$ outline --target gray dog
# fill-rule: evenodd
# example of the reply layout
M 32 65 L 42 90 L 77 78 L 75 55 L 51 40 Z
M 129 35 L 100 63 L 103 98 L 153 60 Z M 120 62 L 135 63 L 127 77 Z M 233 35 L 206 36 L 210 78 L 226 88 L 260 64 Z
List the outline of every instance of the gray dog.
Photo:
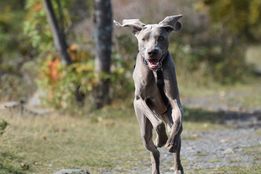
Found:
M 152 167 L 152 174 L 159 174 L 160 153 L 157 149 L 157 147 L 165 146 L 169 152 L 174 153 L 174 169 L 176 174 L 180 173 L 183 174 L 183 168 L 181 164 L 180 158 L 181 140 L 180 135 L 182 131 L 182 107 L 180 101 L 174 63 L 171 56 L 168 51 L 168 37 L 171 31 L 177 31 L 181 29 L 181 23 L 178 21 L 183 15 L 176 15 L 174 16 L 169 16 L 157 24 L 144 24 L 138 19 L 125 19 L 122 24 L 115 21 L 113 22 L 118 26 L 131 28 L 138 41 L 138 47 L 139 51 L 136 59 L 136 63 L 133 76 L 135 87 L 134 109 L 139 123 L 142 139 L 146 149 L 150 151 Z M 153 134 L 151 130 L 155 129 L 157 137 L 155 143 L 154 143 L 152 139 Z M 166 133 L 165 124 L 170 127 L 171 131 L 169 137 L 169 139 Z

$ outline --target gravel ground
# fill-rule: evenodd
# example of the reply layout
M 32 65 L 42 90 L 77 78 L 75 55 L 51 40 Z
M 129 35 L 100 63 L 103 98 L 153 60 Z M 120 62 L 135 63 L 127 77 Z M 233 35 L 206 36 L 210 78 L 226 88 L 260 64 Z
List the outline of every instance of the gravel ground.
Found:
M 190 136 L 197 137 L 192 140 L 183 140 L 181 153 L 184 169 L 190 173 L 193 173 L 194 170 L 201 169 L 205 169 L 236 166 L 245 167 L 251 166 L 255 163 L 261 165 L 261 161 L 255 161 L 253 156 L 247 153 L 244 149 L 255 146 L 261 147 L 261 137 L 257 133 L 258 128 L 232 128 L 234 129 L 215 130 L 200 132 L 193 132 L 183 131 L 183 137 Z M 120 173 L 139 174 L 151 174 L 150 167 L 149 153 L 148 155 L 148 161 L 141 161 L 139 165 L 132 169 L 133 170 L 125 171 L 119 167 L 111 171 L 103 172 L 107 174 L 111 173 L 116 174 Z M 163 148 L 160 149 L 161 155 L 161 172 L 164 174 L 168 174 L 173 173 L 172 165 L 173 155 L 169 153 Z

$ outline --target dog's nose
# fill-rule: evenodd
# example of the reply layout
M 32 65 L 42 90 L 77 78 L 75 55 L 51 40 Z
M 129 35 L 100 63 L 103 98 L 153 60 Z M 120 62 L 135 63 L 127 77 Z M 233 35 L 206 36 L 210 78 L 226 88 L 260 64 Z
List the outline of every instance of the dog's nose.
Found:
M 151 49 L 153 50 L 149 50 L 148 53 L 149 56 L 154 56 L 158 54 L 158 50 L 156 49 Z

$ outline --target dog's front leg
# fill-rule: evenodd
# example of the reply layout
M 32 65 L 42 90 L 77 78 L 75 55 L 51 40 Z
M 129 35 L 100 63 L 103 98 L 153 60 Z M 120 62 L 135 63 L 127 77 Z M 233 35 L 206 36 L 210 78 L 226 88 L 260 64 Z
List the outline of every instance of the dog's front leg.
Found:
M 174 153 L 177 150 L 180 139 L 179 137 L 182 130 L 182 107 L 180 102 L 179 95 L 178 84 L 177 84 L 175 68 L 172 58 L 168 58 L 170 59 L 167 59 L 164 67 L 163 67 L 164 87 L 164 92 L 169 101 L 172 110 L 171 111 L 171 115 L 173 122 L 173 124 L 171 128 L 171 132 L 168 140 L 166 144 L 166 146 L 170 152 Z
M 174 97 L 171 94 L 171 89 L 170 91 L 166 91 L 166 95 L 169 100 L 172 110 L 171 115 L 173 120 L 173 124 L 171 128 L 171 132 L 168 140 L 167 141 L 166 145 L 165 145 L 169 151 L 169 152 L 174 153 L 174 166 L 175 174 L 184 174 L 184 173 L 180 158 L 181 142 L 181 135 L 180 137 L 183 128 L 182 127 L 182 110 L 180 102 L 178 96 Z
M 144 111 L 145 111 L 143 106 L 142 105 L 141 99 L 134 99 L 134 107 L 137 119 L 139 123 L 141 135 L 142 140 L 145 147 L 148 151 L 150 151 L 151 160 L 152 168 L 152 174 L 160 174 L 159 166 L 160 164 L 160 154 L 153 142 L 152 138 L 153 134 L 152 135 L 153 126 L 151 122 L 146 115 Z
M 181 143 L 181 139 L 180 135 L 182 131 L 182 108 L 179 97 L 178 85 L 177 83 L 175 69 L 174 62 L 173 64 L 172 59 L 168 59 L 168 62 L 167 62 L 163 72 L 164 76 L 164 91 L 168 99 L 172 109 L 171 115 L 173 122 L 173 124 L 171 128 L 171 132 L 168 140 L 166 144 L 167 149 L 168 148 L 169 152 L 175 153 L 174 156 L 174 166 L 175 174 L 182 174 L 184 173 L 180 158 Z
M 148 106 L 144 99 L 138 98 L 140 99 L 136 99 L 136 102 L 143 111 L 146 116 L 150 121 L 153 126 L 153 128 L 157 130 L 157 128 L 161 126 L 163 124 L 164 124 L 162 120 L 153 112 L 151 110 Z
M 180 135 L 182 131 L 182 113 L 180 105 L 177 103 L 179 103 L 178 99 L 169 99 L 171 104 L 172 110 L 171 115 L 173 120 L 173 124 L 171 128 L 171 132 L 168 140 L 166 144 L 166 146 L 169 151 L 170 152 L 175 153 L 180 143 Z

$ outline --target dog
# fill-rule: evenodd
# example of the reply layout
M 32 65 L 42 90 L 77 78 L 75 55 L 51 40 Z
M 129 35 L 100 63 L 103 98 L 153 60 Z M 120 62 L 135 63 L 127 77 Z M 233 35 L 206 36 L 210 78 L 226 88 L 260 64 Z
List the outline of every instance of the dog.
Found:
M 124 19 L 121 24 L 115 20 L 114 22 L 116 26 L 131 28 L 133 33 L 138 41 L 138 54 L 137 54 L 135 67 L 133 73 L 133 78 L 135 86 L 134 107 L 135 113 L 139 124 L 141 135 L 145 148 L 150 151 L 152 167 L 152 174 L 160 174 L 159 164 L 160 166 L 160 154 L 157 148 L 164 146 L 168 149 L 169 152 L 174 153 L 174 168 L 175 174 L 182 174 L 184 173 L 180 158 L 181 143 L 182 121 L 182 107 L 179 96 L 179 91 L 176 77 L 175 64 L 168 50 L 169 41 L 168 40 L 169 34 L 173 31 L 179 31 L 182 26 L 179 20 L 183 15 L 175 15 L 173 16 L 168 16 L 163 20 L 157 24 L 145 24 L 138 19 Z M 153 128 L 156 132 L 156 136 L 155 144 L 153 141 Z M 166 125 L 171 129 L 169 137 L 166 132 Z

